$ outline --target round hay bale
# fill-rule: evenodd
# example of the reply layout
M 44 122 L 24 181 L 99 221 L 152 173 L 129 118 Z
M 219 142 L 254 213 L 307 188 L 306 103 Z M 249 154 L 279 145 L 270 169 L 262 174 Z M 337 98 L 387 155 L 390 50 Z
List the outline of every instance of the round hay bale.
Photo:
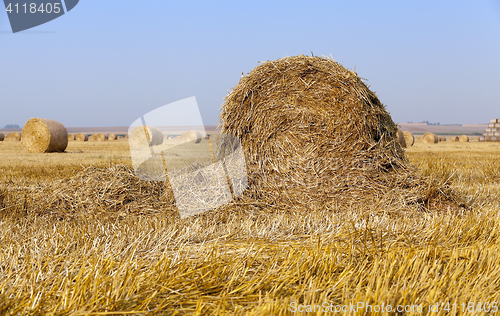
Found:
M 414 135 L 411 133 L 407 131 L 403 131 L 403 133 L 407 147 L 410 147 L 414 145 L 415 139 Z
M 98 134 L 96 134 L 95 137 L 95 141 L 102 142 L 107 140 L 108 138 L 108 136 L 104 134 L 100 133 Z
M 407 146 L 405 138 L 403 132 L 399 129 L 398 128 L 397 134 L 398 138 L 398 142 L 399 142 L 402 148 L 406 148 Z
M 82 133 L 78 133 L 77 135 L 76 133 L 75 140 L 78 141 L 88 141 L 89 139 L 88 135 Z
M 458 142 L 460 140 L 458 136 L 451 136 L 450 139 L 450 141 L 454 142 Z
M 48 119 L 36 118 L 32 118 L 23 126 L 22 137 L 22 144 L 25 149 L 26 150 L 31 153 L 64 152 L 68 144 L 68 135 L 67 130 L 62 123 Z
M 130 133 L 129 142 L 134 145 L 145 146 L 152 146 L 161 145 L 163 142 L 163 135 L 160 130 L 153 126 L 148 126 L 142 125 L 144 126 L 139 126 L 134 128 Z M 128 134 L 126 137 L 127 138 Z
M 477 142 L 484 142 L 485 141 L 485 137 L 483 136 L 479 136 L 477 140 L 479 141 Z
M 129 139 L 129 135 L 128 134 L 124 136 L 124 139 Z
M 459 141 L 462 142 L 469 142 L 469 137 L 466 135 L 462 135 L 459 137 Z
M 11 142 L 20 141 L 21 139 L 21 134 L 18 132 L 10 132 L 5 139 L 5 141 Z
M 192 141 L 196 143 L 200 143 L 202 139 L 202 136 L 200 132 L 198 131 L 189 131 L 181 135 L 181 140 L 185 142 L 190 142 Z
M 426 192 L 428 180 L 418 176 L 410 167 L 399 142 L 398 129 L 384 106 L 358 75 L 329 58 L 301 55 L 262 63 L 241 79 L 226 98 L 221 110 L 220 126 L 222 134 L 234 135 L 240 139 L 245 156 L 248 179 L 248 187 L 244 193 L 245 197 L 293 209 L 300 207 L 311 208 L 323 208 L 330 203 L 337 205 L 368 204 L 378 201 L 389 192 L 398 202 L 417 201 L 424 196 L 431 198 Z M 433 135 L 433 143 L 437 142 L 437 136 Z
M 113 133 L 112 133 L 108 135 L 108 140 L 116 140 L 117 138 L 115 134 Z
M 75 139 L 75 135 L 71 134 L 68 134 L 68 141 L 74 141 Z
M 5 137 L 3 133 L 0 133 L 0 141 L 4 141 L 4 139 Z
M 427 132 L 429 133 L 425 133 L 422 137 L 422 141 L 425 143 L 429 144 L 433 144 L 438 143 L 439 140 L 437 135 L 433 133 Z

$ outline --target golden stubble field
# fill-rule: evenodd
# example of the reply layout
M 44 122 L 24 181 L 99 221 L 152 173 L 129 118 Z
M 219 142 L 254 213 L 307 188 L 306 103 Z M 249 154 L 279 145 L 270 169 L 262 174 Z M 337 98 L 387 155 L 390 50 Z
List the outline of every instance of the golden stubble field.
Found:
M 347 315 L 392 314 L 398 305 L 408 309 L 399 314 L 412 315 L 429 314 L 430 307 L 435 315 L 462 314 L 488 314 L 500 306 L 500 143 L 443 143 L 428 145 L 418 142 L 406 151 L 409 161 L 422 173 L 447 183 L 467 202 L 467 208 L 458 212 L 444 211 L 438 213 L 418 212 L 413 209 L 396 210 L 379 205 L 362 209 L 320 209 L 304 212 L 244 205 L 237 202 L 215 211 L 181 220 L 174 216 L 172 205 L 146 214 L 112 208 L 70 217 L 37 214 L 32 211 L 43 197 L 36 194 L 38 188 L 63 186 L 65 179 L 81 179 L 84 172 L 93 176 L 103 172 L 118 174 L 131 165 L 127 141 L 81 143 L 71 141 L 65 154 L 28 154 L 23 151 L 20 143 L 0 142 L 0 315 L 139 315 L 148 314 L 247 315 L 326 314 L 343 306 Z M 101 208 L 107 198 L 98 189 L 100 182 L 96 181 L 95 198 Z M 141 188 L 133 194 L 144 197 L 158 193 Z M 123 185 L 119 176 L 101 185 Z M 92 209 L 92 200 L 88 198 L 83 205 Z

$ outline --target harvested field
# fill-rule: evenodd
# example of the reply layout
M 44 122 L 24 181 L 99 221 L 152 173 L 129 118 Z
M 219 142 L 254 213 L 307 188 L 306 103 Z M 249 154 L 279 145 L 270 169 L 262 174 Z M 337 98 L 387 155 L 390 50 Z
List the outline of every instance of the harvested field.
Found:
M 175 217 L 171 202 L 160 184 L 139 181 L 130 172 L 131 164 L 126 141 L 116 142 L 70 142 L 64 155 L 33 154 L 25 158 L 21 143 L 0 142 L 0 228 L 5 233 L 0 238 L 0 258 L 5 264 L 0 277 L 1 299 L 0 314 L 47 314 L 55 310 L 60 314 L 138 314 L 156 309 L 168 314 L 204 314 L 263 315 L 290 314 L 293 302 L 305 304 L 370 302 L 380 304 L 415 304 L 427 308 L 436 302 L 460 303 L 471 299 L 472 293 L 477 301 L 499 300 L 499 291 L 492 281 L 498 277 L 500 260 L 500 218 L 498 214 L 500 189 L 500 143 L 450 143 L 428 144 L 419 141 L 405 150 L 409 161 L 421 175 L 446 183 L 467 202 L 467 207 L 459 213 L 445 211 L 431 212 L 404 205 L 396 209 L 387 201 L 362 208 L 327 205 L 314 210 L 297 208 L 293 212 L 266 204 L 247 204 L 239 200 L 219 210 L 182 220 Z M 37 207 L 38 200 L 49 208 Z

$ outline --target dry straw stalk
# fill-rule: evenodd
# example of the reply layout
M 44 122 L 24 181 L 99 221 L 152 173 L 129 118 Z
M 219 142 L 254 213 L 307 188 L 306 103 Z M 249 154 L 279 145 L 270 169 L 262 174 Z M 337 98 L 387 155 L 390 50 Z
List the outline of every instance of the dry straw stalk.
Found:
M 68 134 L 66 129 L 62 123 L 48 119 L 36 118 L 31 118 L 25 125 L 22 132 L 23 135 L 22 140 L 22 145 L 28 152 L 35 153 L 58 152 L 64 152 L 68 144 Z

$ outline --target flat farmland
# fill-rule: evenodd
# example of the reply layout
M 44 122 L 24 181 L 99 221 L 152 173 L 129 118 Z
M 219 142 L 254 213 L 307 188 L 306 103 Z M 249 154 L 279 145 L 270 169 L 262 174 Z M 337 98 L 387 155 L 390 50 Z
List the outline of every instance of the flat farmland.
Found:
M 388 205 L 368 206 L 364 209 L 341 209 L 329 208 L 291 212 L 264 204 L 245 205 L 240 200 L 200 216 L 183 219 L 171 215 L 176 206 L 171 203 L 154 213 L 138 214 L 132 212 L 136 201 L 118 211 L 113 208 L 90 211 L 94 199 L 117 198 L 121 195 L 145 197 L 167 193 L 124 174 L 132 165 L 128 142 L 121 140 L 101 142 L 70 142 L 65 154 L 31 154 L 24 152 L 20 143 L 0 142 L 0 307 L 0 314 L 91 315 L 160 314 L 197 315 L 286 315 L 302 310 L 303 314 L 318 315 L 348 304 L 364 304 L 364 309 L 342 313 L 350 315 L 369 314 L 366 305 L 415 307 L 400 314 L 420 315 L 435 305 L 439 306 L 436 315 L 457 314 L 488 314 L 500 299 L 500 143 L 464 143 L 442 142 L 432 145 L 419 142 L 406 150 L 408 161 L 422 174 L 448 184 L 465 202 L 465 207 L 459 211 L 423 212 L 411 208 L 394 210 Z M 79 195 L 86 204 L 81 210 L 82 215 L 69 217 L 40 214 L 31 211 L 46 198 L 64 202 L 74 197 L 69 195 Z M 386 310 L 371 315 L 397 314 Z M 318 304 L 323 309 L 305 313 Z M 97 192 L 85 200 L 84 193 Z M 121 189 L 113 191 L 112 185 Z

